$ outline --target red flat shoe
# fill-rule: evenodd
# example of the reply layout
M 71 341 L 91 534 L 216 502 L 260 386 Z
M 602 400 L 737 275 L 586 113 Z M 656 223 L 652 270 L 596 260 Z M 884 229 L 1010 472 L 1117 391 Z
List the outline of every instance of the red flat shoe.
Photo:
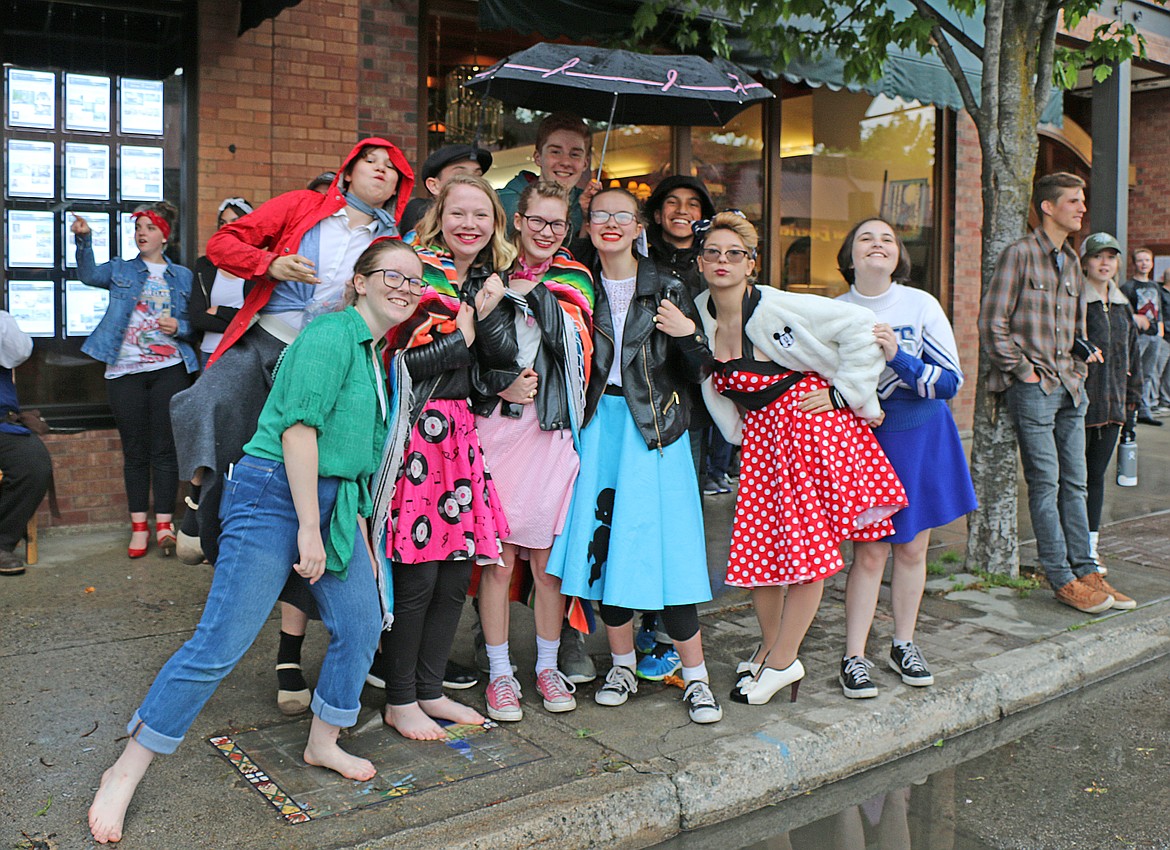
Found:
M 139 549 L 128 547 L 128 557 L 131 559 L 137 559 L 145 556 L 147 552 L 149 541 L 149 537 L 146 545 Z M 137 532 L 149 532 L 149 527 L 147 521 L 138 522 L 132 520 L 132 533 Z
M 156 541 L 164 556 L 170 556 L 174 553 L 176 546 L 176 538 L 173 523 L 168 521 L 164 522 L 156 520 Z

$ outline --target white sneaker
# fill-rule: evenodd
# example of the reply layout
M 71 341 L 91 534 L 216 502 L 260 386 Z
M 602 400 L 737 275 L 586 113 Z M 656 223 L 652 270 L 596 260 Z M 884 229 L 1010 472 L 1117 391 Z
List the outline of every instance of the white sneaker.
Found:
M 703 724 L 718 722 L 723 718 L 723 712 L 708 683 L 702 680 L 695 680 L 688 684 L 684 692 L 683 700 L 687 704 L 689 716 L 693 722 Z
M 595 694 L 595 702 L 600 705 L 607 706 L 620 706 L 626 702 L 630 694 L 637 692 L 637 681 L 633 670 L 625 666 L 614 665 L 606 676 L 605 683 Z

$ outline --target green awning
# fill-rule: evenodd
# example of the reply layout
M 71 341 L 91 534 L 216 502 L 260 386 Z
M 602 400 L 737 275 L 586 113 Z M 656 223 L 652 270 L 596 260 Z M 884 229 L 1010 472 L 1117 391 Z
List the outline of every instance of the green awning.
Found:
M 873 82 L 845 82 L 843 60 L 830 53 L 814 59 L 795 59 L 779 75 L 771 69 L 771 61 L 748 47 L 745 39 L 733 40 L 732 61 L 767 78 L 782 76 L 789 81 L 838 90 L 842 89 L 894 96 L 959 111 L 964 108 L 957 85 L 936 54 L 921 55 L 892 47 L 882 76 Z M 639 3 L 632 0 L 547 0 L 534 4 L 505 0 L 479 0 L 479 26 L 489 30 L 511 29 L 524 34 L 537 34 L 546 38 L 577 37 L 587 29 L 592 39 L 618 38 L 630 35 L 630 23 Z M 955 53 L 977 99 L 980 92 L 982 66 L 980 60 L 959 44 L 954 44 Z M 943 6 L 951 21 L 977 43 L 982 43 L 984 33 L 982 20 L 960 16 Z M 1054 91 L 1042 120 L 1058 124 L 1063 110 L 1059 91 Z M 908 14 L 912 7 L 912 0 L 887 0 L 899 14 Z M 588 21 L 588 28 L 582 28 L 582 21 Z

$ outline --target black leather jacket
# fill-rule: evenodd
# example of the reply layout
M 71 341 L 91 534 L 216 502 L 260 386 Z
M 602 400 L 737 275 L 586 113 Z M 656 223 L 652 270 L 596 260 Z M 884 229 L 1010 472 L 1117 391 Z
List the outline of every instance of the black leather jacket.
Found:
M 515 317 L 520 308 L 506 297 L 486 318 L 477 321 L 476 364 L 473 371 L 472 408 L 477 416 L 490 416 L 499 405 L 503 416 L 518 418 L 522 415 L 522 405 L 505 401 L 497 395 L 509 386 L 523 371 L 517 363 L 519 350 L 515 327 Z M 571 427 L 565 374 L 564 323 L 567 319 L 557 299 L 541 282 L 524 297 L 541 331 L 541 339 L 532 368 L 539 376 L 534 404 L 541 429 L 547 431 L 567 429 Z
M 641 259 L 638 264 L 636 289 L 627 314 L 624 327 L 621 356 L 622 393 L 649 449 L 665 447 L 686 434 L 690 417 L 691 400 L 687 386 L 699 383 L 711 374 L 714 361 L 693 301 L 667 269 L 648 259 Z M 604 287 L 599 284 L 594 315 L 592 372 L 586 394 L 585 424 L 590 421 L 605 390 L 609 371 L 615 357 L 612 318 Z M 685 314 L 696 323 L 696 331 L 688 337 L 674 338 L 656 330 L 653 319 L 660 301 L 668 295 L 668 289 Z M 600 266 L 594 266 L 594 278 L 600 282 Z
M 416 422 L 426 402 L 431 398 L 466 399 L 471 395 L 474 356 L 461 331 L 455 330 L 443 336 L 435 334 L 432 342 L 402 351 L 401 355 L 412 380 L 411 423 Z M 489 267 L 477 266 L 471 268 L 462 291 L 464 301 L 473 296 L 492 272 Z M 477 337 L 483 332 L 477 326 Z

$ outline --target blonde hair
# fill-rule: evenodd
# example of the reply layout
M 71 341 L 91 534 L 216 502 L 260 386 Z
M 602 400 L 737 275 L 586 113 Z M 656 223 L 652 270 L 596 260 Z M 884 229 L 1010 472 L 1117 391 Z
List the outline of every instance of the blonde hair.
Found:
M 495 191 L 483 177 L 469 174 L 458 174 L 453 176 L 444 184 L 435 201 L 429 208 L 417 227 L 418 246 L 425 248 L 437 244 L 450 251 L 450 247 L 444 242 L 441 225 L 443 209 L 451 192 L 456 186 L 468 186 L 478 189 L 488 198 L 493 210 L 493 231 L 489 244 L 482 249 L 476 261 L 481 264 L 489 260 L 493 270 L 504 270 L 511 266 L 518 252 L 507 236 L 506 214 Z
M 712 219 L 707 235 L 717 230 L 727 230 L 732 232 L 740 238 L 746 248 L 754 255 L 759 242 L 758 232 L 748 219 L 737 213 L 725 211 L 716 214 Z

